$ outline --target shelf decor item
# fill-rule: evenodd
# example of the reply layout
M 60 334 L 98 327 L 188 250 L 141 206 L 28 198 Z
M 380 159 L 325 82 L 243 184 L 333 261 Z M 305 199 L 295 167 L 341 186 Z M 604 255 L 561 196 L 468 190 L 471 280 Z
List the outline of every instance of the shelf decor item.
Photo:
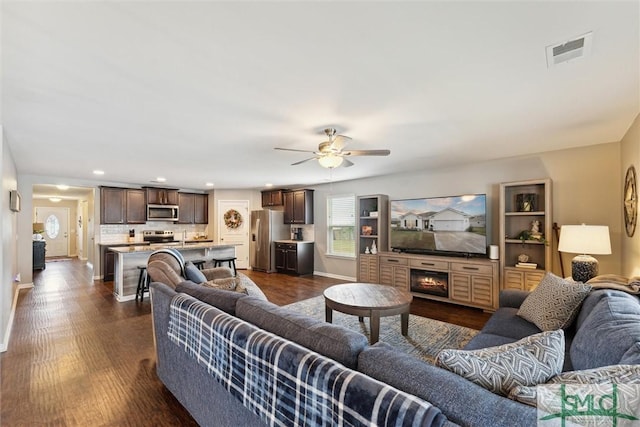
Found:
M 598 275 L 598 261 L 590 254 L 603 255 L 611 254 L 611 247 L 608 226 L 581 224 L 583 225 L 564 225 L 561 227 L 558 251 L 579 254 L 572 261 L 572 277 L 575 281 L 585 283 L 592 278 Z
M 516 195 L 516 204 L 518 212 L 531 212 L 536 210 L 537 206 L 537 194 L 533 193 L 521 193 Z
M 361 227 L 361 231 L 362 235 L 367 236 L 373 235 L 372 234 L 372 226 L 364 225 Z

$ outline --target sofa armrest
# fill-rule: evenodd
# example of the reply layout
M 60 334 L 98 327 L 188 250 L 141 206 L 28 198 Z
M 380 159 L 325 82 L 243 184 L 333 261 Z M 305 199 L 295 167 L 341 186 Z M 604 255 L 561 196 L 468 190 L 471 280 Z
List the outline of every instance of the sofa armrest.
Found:
M 499 307 L 506 307 L 519 308 L 530 292 L 526 291 L 510 289 L 500 291 L 499 298 Z

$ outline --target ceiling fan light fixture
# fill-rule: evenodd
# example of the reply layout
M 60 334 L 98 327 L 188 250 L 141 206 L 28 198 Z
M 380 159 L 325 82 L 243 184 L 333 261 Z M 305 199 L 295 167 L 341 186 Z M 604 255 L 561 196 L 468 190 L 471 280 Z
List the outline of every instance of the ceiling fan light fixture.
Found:
M 319 164 L 323 167 L 331 169 L 340 166 L 343 162 L 343 157 L 334 155 L 332 154 L 328 154 L 330 155 L 323 156 L 318 159 Z

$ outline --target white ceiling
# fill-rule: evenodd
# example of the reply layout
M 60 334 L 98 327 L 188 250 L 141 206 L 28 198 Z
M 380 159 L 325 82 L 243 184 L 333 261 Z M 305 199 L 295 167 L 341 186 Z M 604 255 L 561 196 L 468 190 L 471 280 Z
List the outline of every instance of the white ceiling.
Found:
M 558 149 L 619 141 L 640 111 L 640 2 L 636 1 L 459 2 L 163 2 L 1 2 L 2 18 L 2 124 L 19 173 L 145 185 L 160 175 L 167 179 L 166 186 L 205 190 L 205 182 L 215 182 L 215 188 L 261 188 L 267 181 L 277 186 L 308 185 L 327 181 L 330 172 L 313 161 L 290 167 L 307 154 L 273 150 L 277 147 L 314 150 L 325 138 L 321 130 L 330 125 L 352 138 L 351 149 L 391 149 L 390 157 L 354 157 L 355 166 L 333 170 L 333 181 L 464 163 Z M 592 55 L 548 69 L 544 47 L 593 31 Z M 106 171 L 102 179 L 92 176 L 94 168 Z

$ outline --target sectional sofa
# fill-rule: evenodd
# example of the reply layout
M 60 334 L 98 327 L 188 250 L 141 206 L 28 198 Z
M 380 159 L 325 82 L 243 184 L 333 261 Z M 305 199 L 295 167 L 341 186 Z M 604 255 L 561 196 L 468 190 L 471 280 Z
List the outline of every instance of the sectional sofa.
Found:
M 515 291 L 501 292 L 500 306 L 480 333 L 461 351 L 449 350 L 433 365 L 397 351 L 383 342 L 370 346 L 363 334 L 317 320 L 271 303 L 261 296 L 205 288 L 190 282 L 183 282 L 174 289 L 161 283 L 151 283 L 151 290 L 158 377 L 201 425 L 224 426 L 276 424 L 274 420 L 289 425 L 402 425 L 534 426 L 537 422 L 537 413 L 530 394 L 535 387 L 523 390 L 529 397 L 518 401 L 506 391 L 496 392 L 466 369 L 456 373 L 456 361 L 470 357 L 492 357 L 494 350 L 517 351 L 541 340 L 544 346 L 554 347 L 559 353 L 552 356 L 557 362 L 538 379 L 542 383 L 562 376 L 557 373 L 571 369 L 583 370 L 612 365 L 640 367 L 640 303 L 637 296 L 610 289 L 586 290 L 562 329 L 545 332 L 533 322 L 524 319 L 520 310 L 530 293 Z

